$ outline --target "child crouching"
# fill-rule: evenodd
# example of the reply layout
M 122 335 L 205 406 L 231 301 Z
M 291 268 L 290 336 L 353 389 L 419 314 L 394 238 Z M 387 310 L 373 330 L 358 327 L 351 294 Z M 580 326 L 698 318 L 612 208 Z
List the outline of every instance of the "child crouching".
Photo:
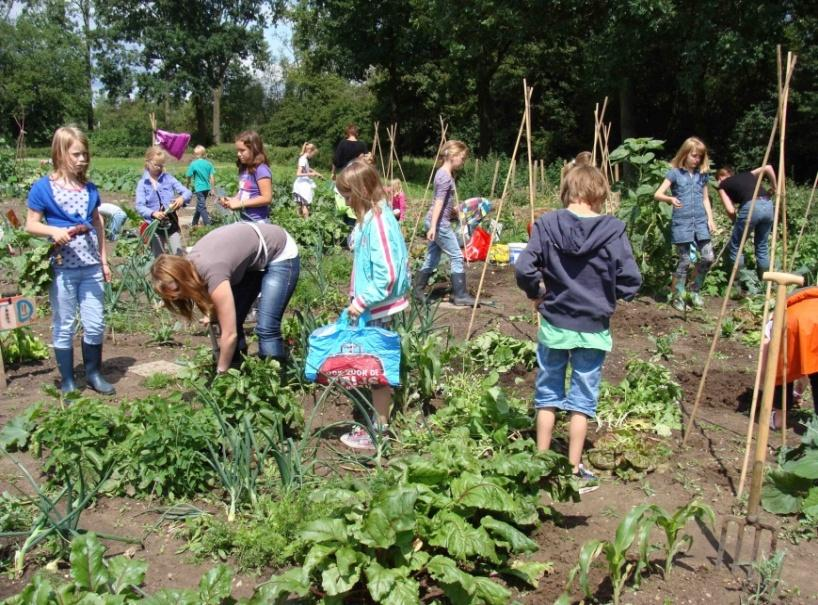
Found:
M 580 494 L 597 488 L 596 478 L 580 463 L 589 419 L 595 416 L 603 361 L 612 344 L 609 322 L 618 299 L 631 300 L 639 290 L 641 279 L 622 221 L 610 215 L 599 215 L 609 188 L 602 173 L 591 166 L 578 166 L 565 174 L 561 195 L 564 209 L 544 214 L 535 223 L 528 245 L 515 264 L 517 285 L 534 301 L 541 316 L 537 355 L 539 368 L 536 379 L 534 400 L 538 451 L 549 450 L 557 409 L 570 413 L 568 457 L 580 485 Z M 565 376 L 569 362 L 571 366 L 570 389 L 565 393 Z

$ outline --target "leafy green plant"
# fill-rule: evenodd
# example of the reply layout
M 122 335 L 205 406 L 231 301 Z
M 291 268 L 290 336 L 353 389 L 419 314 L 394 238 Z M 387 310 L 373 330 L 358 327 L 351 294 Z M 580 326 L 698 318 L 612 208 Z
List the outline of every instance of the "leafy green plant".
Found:
M 673 380 L 670 372 L 664 367 L 653 362 L 633 359 L 626 363 L 626 378 L 617 386 L 612 386 L 606 383 L 602 384 L 597 412 L 597 421 L 600 427 L 620 428 L 626 424 L 636 425 L 664 437 L 669 436 L 672 430 L 681 428 L 681 416 L 680 403 L 683 395 L 681 387 Z
M 165 388 L 174 383 L 176 379 L 174 375 L 162 372 L 156 372 L 145 378 L 143 385 L 147 388 L 153 390 L 160 390 Z
M 806 429 L 799 446 L 784 453 L 778 467 L 770 470 L 765 480 L 762 492 L 762 505 L 768 512 L 785 515 L 794 514 L 802 515 L 805 519 L 813 523 L 818 522 L 818 417 L 812 417 L 806 424 Z
M 31 238 L 21 255 L 12 258 L 18 278 L 19 288 L 22 294 L 30 296 L 47 296 L 53 277 L 51 262 L 51 242 L 40 238 Z
M 666 580 L 669 576 L 675 558 L 683 549 L 689 549 L 692 544 L 692 536 L 682 533 L 690 519 L 698 519 L 713 525 L 715 521 L 715 515 L 711 507 L 694 500 L 670 514 L 655 505 L 650 508 L 654 523 L 663 530 L 666 541 L 666 552 L 663 573 Z
M 40 360 L 48 358 L 48 349 L 43 341 L 27 328 L 23 327 L 12 330 L 6 332 L 0 333 L 0 350 L 5 361 L 11 363 L 22 363 L 30 361 Z
M 490 330 L 480 334 L 468 342 L 464 344 L 463 351 L 464 358 L 473 362 L 476 367 L 489 371 L 507 372 L 518 365 L 522 365 L 525 369 L 530 370 L 536 367 L 536 342 L 517 339 L 494 330 Z
M 649 435 L 633 426 L 625 426 L 615 431 L 608 432 L 595 440 L 593 447 L 587 453 L 588 462 L 598 469 L 611 471 L 621 479 L 630 480 L 638 480 L 654 470 L 658 464 L 669 458 L 673 451 L 663 440 L 653 435 Z
M 741 605 L 759 605 L 778 602 L 777 598 L 783 584 L 781 577 L 785 555 L 785 551 L 776 551 L 768 557 L 752 563 L 753 574 L 748 582 L 748 589 L 751 594 L 747 597 L 741 596 Z

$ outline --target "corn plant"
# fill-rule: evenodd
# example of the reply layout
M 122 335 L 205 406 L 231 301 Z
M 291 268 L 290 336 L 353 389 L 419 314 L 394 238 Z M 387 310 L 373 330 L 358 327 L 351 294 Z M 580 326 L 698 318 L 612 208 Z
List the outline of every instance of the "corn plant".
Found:
M 711 507 L 694 500 L 670 514 L 655 505 L 650 508 L 655 524 L 663 530 L 666 540 L 666 555 L 663 573 L 666 580 L 669 575 L 675 557 L 683 548 L 688 550 L 692 543 L 692 536 L 682 533 L 688 521 L 693 518 L 706 521 L 713 525 L 715 518 L 714 513 Z

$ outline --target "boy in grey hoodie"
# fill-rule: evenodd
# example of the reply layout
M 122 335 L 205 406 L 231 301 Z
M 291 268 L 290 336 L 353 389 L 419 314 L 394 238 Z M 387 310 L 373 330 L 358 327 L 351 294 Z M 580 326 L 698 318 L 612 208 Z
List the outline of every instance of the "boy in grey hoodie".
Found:
M 597 488 L 599 482 L 580 462 L 589 419 L 595 416 L 602 366 L 606 354 L 612 347 L 609 321 L 618 299 L 631 300 L 639 290 L 641 279 L 622 221 L 610 215 L 599 215 L 609 191 L 603 173 L 591 166 L 580 166 L 570 170 L 565 176 L 561 194 L 564 209 L 544 214 L 535 223 L 528 245 L 515 264 L 517 284 L 535 304 L 541 316 L 537 355 L 539 368 L 536 380 L 534 402 L 536 410 L 537 446 L 540 451 L 549 450 L 557 410 L 564 410 L 570 413 L 568 457 L 580 484 L 580 494 Z M 565 392 L 565 375 L 569 361 L 572 369 L 569 392 Z

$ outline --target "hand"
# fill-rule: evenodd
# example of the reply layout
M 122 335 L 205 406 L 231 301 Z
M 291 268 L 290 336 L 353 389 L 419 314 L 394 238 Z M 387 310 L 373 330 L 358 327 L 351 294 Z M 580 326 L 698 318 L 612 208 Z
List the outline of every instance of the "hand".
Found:
M 182 207 L 184 201 L 181 197 L 174 200 L 170 207 L 170 211 L 175 211 Z
M 431 242 L 435 241 L 436 235 L 436 231 L 434 227 L 431 227 L 428 232 L 426 236 L 427 240 Z
M 163 211 L 156 211 L 158 212 L 154 212 L 151 216 L 156 220 L 163 221 L 166 217 L 166 213 Z
M 361 312 L 354 304 L 350 304 L 346 310 L 348 316 L 350 320 L 354 320 L 358 318 L 361 314 Z
M 680 200 L 679 199 L 675 197 L 671 197 L 670 200 L 670 204 L 675 208 L 680 208 L 683 206 Z
M 59 245 L 64 245 L 70 242 L 72 238 L 72 234 L 69 229 L 55 228 L 53 231 L 51 236 L 55 243 Z
M 708 227 L 711 234 L 715 233 L 716 231 L 716 227 L 715 223 L 712 218 L 708 218 Z
M 109 266 L 107 262 L 102 262 L 102 270 L 105 283 L 111 283 L 112 279 L 112 274 Z
M 736 218 L 736 212 L 734 209 L 733 211 L 729 211 L 727 212 L 728 216 L 731 221 L 731 222 L 735 222 Z

